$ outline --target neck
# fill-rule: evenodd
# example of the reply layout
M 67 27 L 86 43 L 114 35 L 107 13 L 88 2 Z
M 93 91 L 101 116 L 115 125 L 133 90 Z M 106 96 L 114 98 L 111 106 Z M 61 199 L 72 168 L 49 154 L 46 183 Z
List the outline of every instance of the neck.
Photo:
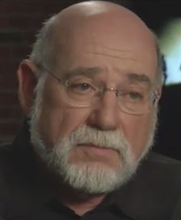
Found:
M 83 192 L 73 190 L 68 187 L 62 187 L 61 191 L 62 192 L 61 195 L 60 202 L 74 211 L 77 215 L 81 216 L 85 214 L 87 212 L 92 210 L 98 206 L 104 199 L 106 196 L 106 194 L 91 195 L 83 193 Z

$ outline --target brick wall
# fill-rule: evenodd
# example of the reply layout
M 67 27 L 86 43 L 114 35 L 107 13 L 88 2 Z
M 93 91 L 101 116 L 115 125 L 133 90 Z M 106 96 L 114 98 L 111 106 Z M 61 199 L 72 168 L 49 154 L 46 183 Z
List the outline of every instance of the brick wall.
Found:
M 0 142 L 11 140 L 15 135 L 20 127 L 23 117 L 21 110 L 19 106 L 17 90 L 18 86 L 16 75 L 16 71 L 21 60 L 25 58 L 27 54 L 29 54 L 32 44 L 34 40 L 34 36 L 37 32 L 37 31 L 41 26 L 43 21 L 63 8 L 73 3 L 79 2 L 81 1 L 65 0 L 35 0 L 0 0 Z

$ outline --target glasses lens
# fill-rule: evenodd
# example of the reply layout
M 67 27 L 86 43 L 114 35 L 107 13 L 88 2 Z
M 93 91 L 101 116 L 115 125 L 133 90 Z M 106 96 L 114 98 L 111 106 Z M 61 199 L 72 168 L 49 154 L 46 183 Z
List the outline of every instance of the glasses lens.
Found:
M 69 80 L 67 85 L 66 87 L 66 91 L 69 102 L 73 104 L 75 106 L 79 107 L 83 107 L 90 106 L 93 102 L 95 99 L 96 93 L 98 89 L 96 88 L 94 84 L 93 85 L 89 79 L 82 78 L 78 78 L 80 79 Z
M 151 109 L 152 105 L 152 92 L 149 90 L 142 87 L 138 85 L 131 85 L 124 88 L 123 88 L 117 93 L 118 103 L 119 108 L 126 113 L 131 114 L 139 115 L 143 114 L 147 112 Z M 81 78 L 77 79 L 69 80 L 65 87 L 66 92 L 67 96 L 67 102 L 73 106 L 78 107 L 89 107 L 94 105 L 98 100 L 97 94 L 99 94 L 99 89 L 92 83 L 90 79 L 84 78 Z M 112 91 L 115 92 L 115 90 Z
M 133 85 L 123 88 L 118 95 L 118 104 L 121 110 L 127 113 L 132 114 L 137 114 L 135 115 L 143 114 L 147 112 L 151 109 L 152 103 L 151 92 L 148 90 L 139 86 L 140 85 Z

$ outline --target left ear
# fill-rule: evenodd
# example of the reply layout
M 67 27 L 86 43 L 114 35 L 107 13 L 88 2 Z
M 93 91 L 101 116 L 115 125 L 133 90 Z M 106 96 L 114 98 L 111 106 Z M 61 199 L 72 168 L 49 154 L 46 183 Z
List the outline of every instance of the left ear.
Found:
M 23 60 L 19 66 L 17 72 L 19 84 L 19 90 L 18 88 L 19 93 L 19 97 L 22 109 L 25 115 L 28 116 L 31 111 L 34 101 L 34 90 L 36 86 L 37 83 L 37 79 L 35 74 L 37 70 L 37 69 L 34 63 L 33 63 L 29 60 Z
M 157 86 L 158 96 L 159 94 L 159 99 L 157 100 L 160 100 L 162 94 L 162 90 L 163 86 L 164 85 L 160 84 Z
M 156 89 L 158 97 L 156 101 L 157 105 L 161 97 L 162 93 L 162 89 L 163 85 L 162 84 L 158 84 L 156 87 Z

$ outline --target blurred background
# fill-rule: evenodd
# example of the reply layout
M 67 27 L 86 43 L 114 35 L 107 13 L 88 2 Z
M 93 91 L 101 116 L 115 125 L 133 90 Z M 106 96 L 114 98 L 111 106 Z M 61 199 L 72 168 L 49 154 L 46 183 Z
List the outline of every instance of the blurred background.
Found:
M 21 60 L 27 57 L 31 50 L 31 46 L 35 39 L 35 35 L 42 25 L 43 21 L 67 6 L 82 1 L 68 0 L 10 0 L 0 0 L 0 142 L 4 142 L 13 140 L 20 127 L 24 117 L 19 106 L 18 97 L 18 83 L 16 75 L 16 71 Z M 165 57 L 166 71 L 167 75 L 163 91 L 163 95 L 160 102 L 159 124 L 154 150 L 161 153 L 181 160 L 181 1 L 169 0 L 171 1 L 146 1 L 115 0 L 111 2 L 121 3 L 131 9 L 140 16 L 151 29 L 156 32 L 159 37 L 161 50 Z

